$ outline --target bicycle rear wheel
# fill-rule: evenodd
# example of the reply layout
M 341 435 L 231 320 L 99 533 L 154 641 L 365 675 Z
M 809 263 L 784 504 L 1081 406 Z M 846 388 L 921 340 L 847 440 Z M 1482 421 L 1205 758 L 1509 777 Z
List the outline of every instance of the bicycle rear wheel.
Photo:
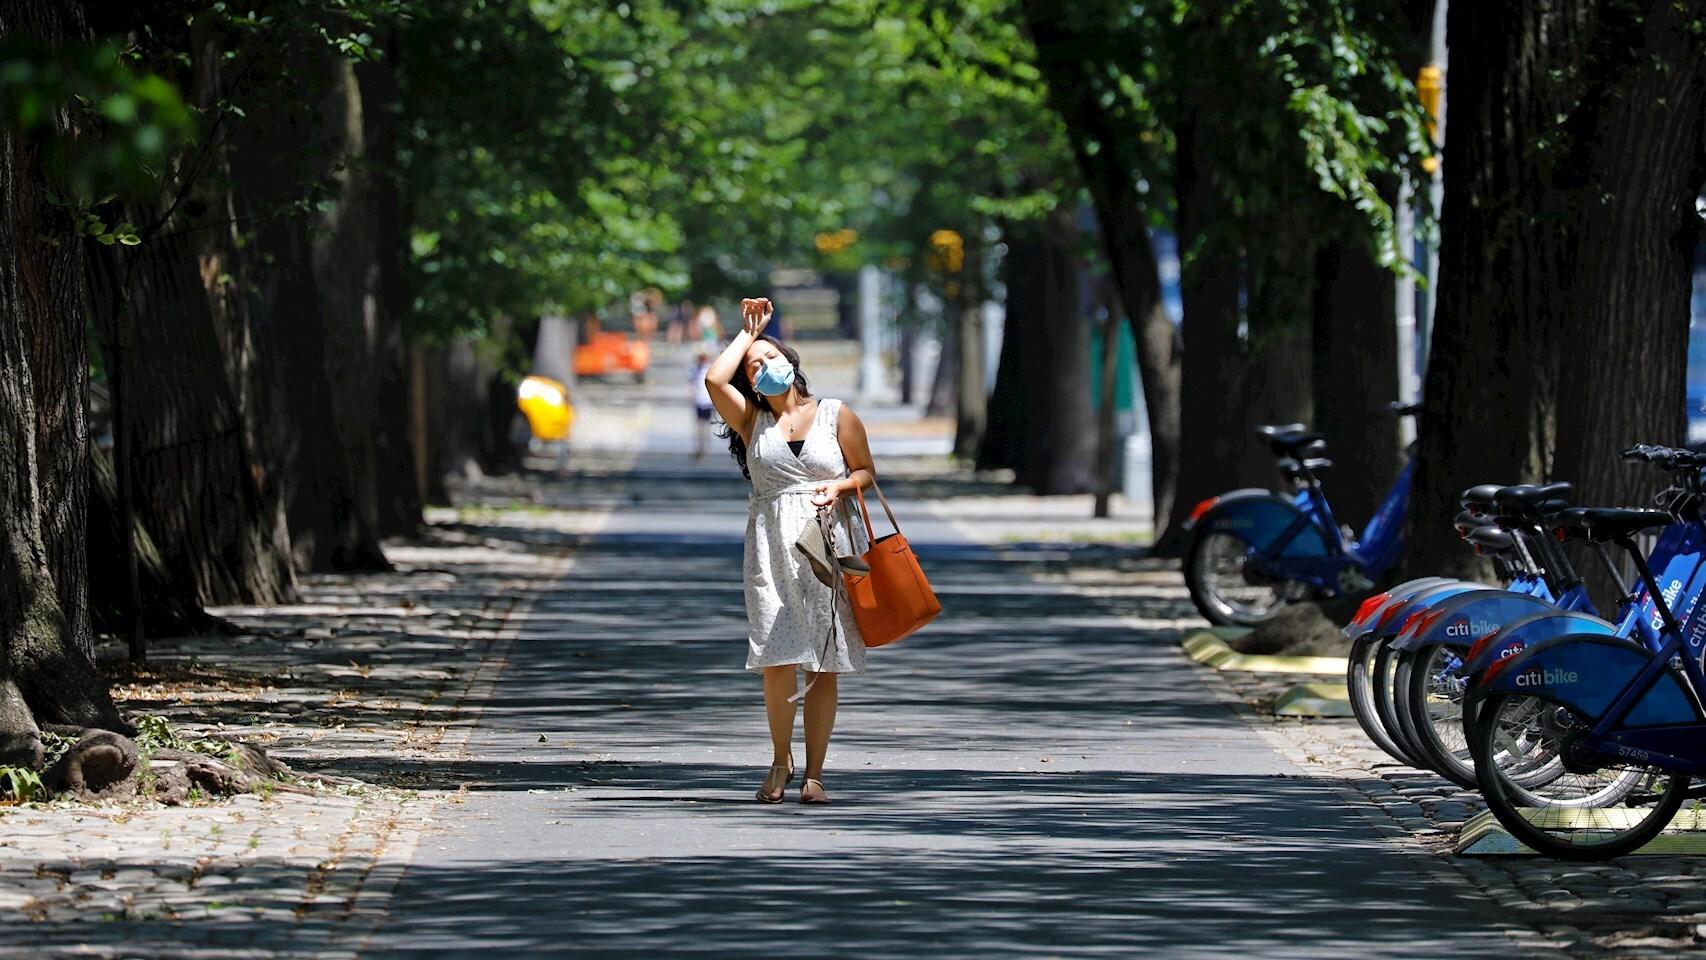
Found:
M 1626 762 L 1595 768 L 1577 764 L 1575 770 L 1566 766 L 1564 752 L 1570 748 L 1571 731 L 1585 725 L 1585 719 L 1573 715 L 1567 707 L 1519 694 L 1503 693 L 1487 698 L 1477 719 L 1474 755 L 1479 782 L 1490 810 L 1514 838 L 1546 856 L 1571 860 L 1605 860 L 1633 852 L 1659 834 L 1673 819 L 1683 802 L 1690 778 L 1647 765 Z M 1528 763 L 1557 771 L 1546 783 L 1522 786 L 1498 762 L 1487 761 L 1501 752 L 1526 756 Z
M 1307 597 L 1307 586 L 1290 581 L 1271 580 L 1259 575 L 1249 566 L 1253 548 L 1241 538 L 1225 531 L 1199 530 L 1191 543 L 1184 567 L 1186 583 L 1193 602 L 1205 618 L 1220 626 L 1255 626 L 1272 618 L 1284 605 Z

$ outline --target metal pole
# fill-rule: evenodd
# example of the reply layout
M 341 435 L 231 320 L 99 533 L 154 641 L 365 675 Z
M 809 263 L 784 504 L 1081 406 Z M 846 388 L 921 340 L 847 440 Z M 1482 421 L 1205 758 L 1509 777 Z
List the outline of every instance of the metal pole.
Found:
M 1430 58 L 1441 79 L 1436 125 L 1438 146 L 1443 150 L 1447 134 L 1448 51 L 1446 33 L 1446 19 L 1449 0 L 1437 0 L 1430 42 Z M 1437 303 L 1437 284 L 1439 272 L 1438 244 L 1428 243 L 1423 260 L 1426 283 L 1419 319 L 1420 335 L 1419 370 L 1425 370 L 1429 358 L 1435 308 Z M 1429 188 L 1430 204 L 1437 218 L 1443 202 L 1443 162 L 1435 167 Z
M 880 353 L 881 345 L 881 273 L 875 265 L 866 265 L 860 268 L 858 280 L 858 327 L 861 350 L 859 389 L 861 396 L 868 405 L 885 387 Z

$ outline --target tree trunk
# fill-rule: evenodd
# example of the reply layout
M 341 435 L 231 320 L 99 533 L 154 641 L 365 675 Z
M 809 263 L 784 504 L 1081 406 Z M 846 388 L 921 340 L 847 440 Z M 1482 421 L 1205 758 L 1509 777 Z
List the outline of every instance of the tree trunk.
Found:
M 1699 231 L 1693 206 L 1705 176 L 1706 54 L 1687 26 L 1706 15 L 1706 3 L 1547 1 L 1505 8 L 1455 4 L 1448 14 L 1451 83 L 1438 302 L 1411 527 L 1410 568 L 1431 573 L 1473 573 L 1476 565 L 1447 526 L 1461 489 L 1475 482 L 1562 479 L 1578 482 L 1578 502 L 1640 502 L 1662 478 L 1617 463 L 1617 448 L 1634 441 L 1678 442 L 1683 438 L 1685 349 L 1691 258 Z
M 115 585 L 91 595 L 91 616 L 96 629 L 104 633 L 125 635 L 137 621 L 147 635 L 164 636 L 204 633 L 219 629 L 221 622 L 204 611 L 192 586 L 175 581 L 164 565 L 159 551 L 141 519 L 132 515 L 131 543 L 135 551 L 136 597 L 118 587 L 131 577 L 123 532 L 123 516 L 112 455 L 91 445 L 89 452 L 89 487 L 87 533 L 90 582 Z
M 1237 472 L 1252 440 L 1247 433 L 1248 419 L 1237 403 L 1244 390 L 1246 368 L 1240 335 L 1242 278 L 1237 249 L 1210 234 L 1210 227 L 1224 223 L 1230 211 L 1226 195 L 1198 147 L 1198 117 L 1189 117 L 1178 126 L 1175 164 L 1181 263 L 1182 334 L 1184 350 L 1181 368 L 1181 449 L 1178 484 L 1169 521 L 1152 550 L 1158 555 L 1179 555 L 1186 544 L 1184 522 L 1199 500 L 1245 484 L 1268 485 L 1272 478 L 1239 476 Z
M 1153 512 L 1156 538 L 1162 539 L 1175 520 L 1181 446 L 1182 357 L 1178 335 L 1161 302 L 1161 285 L 1147 226 L 1148 210 L 1136 182 L 1137 161 L 1102 106 L 1102 92 L 1082 53 L 1084 44 L 1053 5 L 1037 0 L 1025 0 L 1025 18 L 1038 50 L 1038 64 L 1048 85 L 1050 101 L 1062 117 L 1079 168 L 1095 205 L 1102 241 L 1124 313 L 1132 329 L 1151 434 Z
M 84 258 L 69 217 L 51 203 L 41 147 L 48 136 L 72 137 L 70 125 L 62 116 L 51 133 L 26 136 L 0 131 L 0 761 L 38 766 L 42 758 L 38 722 L 126 729 L 92 664 L 84 526 L 87 489 L 87 420 L 85 404 L 88 370 L 85 324 L 88 308 Z M 57 45 L 84 34 L 82 11 L 78 5 L 7 0 L 0 8 L 0 42 L 21 38 Z
M 313 276 L 324 335 L 324 377 L 344 469 L 342 488 L 349 499 L 349 514 L 338 539 L 346 541 L 330 558 L 332 569 L 389 569 L 377 540 L 379 521 L 375 437 L 381 400 L 374 356 L 379 301 L 379 264 L 372 183 L 374 178 L 365 142 L 365 112 L 353 64 L 340 57 L 329 57 L 314 72 L 321 83 L 318 110 L 308 149 L 321 160 L 313 171 L 316 181 L 330 188 L 330 196 L 318 206 L 310 234 Z
M 987 425 L 976 459 L 977 470 L 1018 469 L 1023 460 L 1025 439 L 1024 425 L 1026 394 L 1022 371 L 1025 346 L 1030 336 L 1029 326 L 1038 316 L 1038 291 L 1028 270 L 1042 258 L 1044 247 L 1037 238 L 1035 225 L 1009 222 L 1001 230 L 1007 249 L 1001 264 L 1003 286 L 1006 292 L 1004 325 L 996 375 L 987 405 Z
M 1096 409 L 1096 449 L 1094 518 L 1107 518 L 1111 516 L 1111 498 L 1118 484 L 1115 476 L 1116 446 L 1118 439 L 1116 427 L 1116 413 L 1119 347 L 1120 305 L 1118 292 L 1111 283 L 1099 285 L 1097 298 L 1105 315 L 1098 331 L 1101 349 L 1099 387 Z
M 958 355 L 956 387 L 956 427 L 953 451 L 955 457 L 970 460 L 975 457 L 987 423 L 987 395 L 985 387 L 985 346 L 981 274 L 981 265 L 975 247 L 966 250 L 955 311 Z
M 1395 283 L 1391 272 L 1381 267 L 1364 244 L 1334 240 L 1324 244 L 1316 257 L 1316 290 L 1312 331 L 1314 427 L 1325 435 L 1336 467 L 1324 482 L 1339 520 L 1357 527 L 1371 518 L 1395 475 L 1400 461 L 1398 422 L 1388 408 L 1398 397 L 1397 339 L 1395 324 Z
M 516 409 L 514 386 L 483 352 L 484 345 L 461 338 L 440 350 L 428 361 L 427 394 L 428 432 L 432 442 L 429 452 L 429 500 L 447 503 L 449 491 L 444 482 L 450 477 L 469 479 L 512 472 L 518 467 L 518 458 L 507 438 Z M 500 323 L 501 335 L 507 332 L 507 324 Z
M 1292 222 L 1311 222 L 1304 216 L 1263 232 L 1248 245 L 1246 332 L 1243 347 L 1244 382 L 1239 407 L 1243 413 L 1240 477 L 1252 485 L 1271 485 L 1276 481 L 1272 451 L 1256 439 L 1255 430 L 1261 425 L 1313 421 L 1311 318 L 1314 289 L 1314 240 L 1306 229 L 1292 229 Z
M 398 181 L 398 89 L 395 63 L 387 60 L 356 65 L 361 91 L 371 189 L 376 268 L 373 356 L 377 388 L 373 444 L 376 461 L 375 487 L 378 533 L 383 536 L 412 535 L 422 524 L 422 505 L 416 479 L 414 446 L 411 440 L 410 359 L 404 325 L 411 299 L 406 276 L 408 237 Z
M 91 257 L 94 312 L 120 400 L 115 416 L 123 425 L 122 461 L 117 462 L 136 521 L 147 527 L 170 581 L 194 589 L 201 603 L 275 603 L 293 598 L 295 585 L 272 472 L 266 454 L 268 433 L 259 422 L 269 414 L 266 366 L 271 352 L 259 328 L 267 318 L 247 294 L 246 255 L 233 223 L 242 214 L 228 185 L 231 175 L 225 139 L 210 131 L 210 138 L 178 171 L 182 179 L 151 200 L 128 205 L 128 220 L 145 225 L 142 246 L 95 248 Z M 213 31 L 197 27 L 187 38 L 191 58 L 189 100 L 215 113 L 226 92 L 222 88 L 223 51 Z
M 370 381 L 359 361 L 350 369 L 332 369 L 330 355 L 355 351 L 366 356 L 363 337 L 333 337 L 337 322 L 322 301 L 310 240 L 310 220 L 296 204 L 344 153 L 351 135 L 319 132 L 326 124 L 342 128 L 351 122 L 339 108 L 322 119 L 311 107 L 328 87 L 343 89 L 336 64 L 320 62 L 290 75 L 280 95 L 289 105 L 263 123 L 241 123 L 234 127 L 228 152 L 235 226 L 221 233 L 225 268 L 234 278 L 223 292 L 234 304 L 221 313 L 234 317 L 226 322 L 228 353 L 242 346 L 252 355 L 237 365 L 250 372 L 242 389 L 244 430 L 265 464 L 259 474 L 263 495 L 278 499 L 287 533 L 278 536 L 297 570 L 383 569 L 386 565 L 371 523 L 363 516 L 359 482 L 352 474 L 339 411 L 355 406 L 371 412 L 376 398 L 355 399 L 349 380 Z M 348 250 L 345 258 L 352 262 L 361 258 L 361 250 Z M 339 236 L 336 222 L 323 228 L 328 236 Z M 358 291 L 347 298 L 359 305 L 363 298 Z M 344 313 L 345 324 L 362 325 Z
M 957 310 L 941 324 L 938 356 L 925 411 L 926 417 L 945 417 L 956 413 L 961 352 L 959 348 L 959 318 Z
M 1095 425 L 1089 388 L 1091 325 L 1085 311 L 1083 274 L 1078 252 L 1078 235 L 1069 212 L 1058 208 L 1039 224 L 1040 256 L 1028 267 L 1019 311 L 1034 318 L 1023 322 L 1028 331 L 1021 369 L 1026 392 L 1024 457 L 1016 479 L 1039 495 L 1084 493 L 1094 490 Z
M 181 232 L 149 239 L 144 245 L 97 257 L 96 307 L 116 349 L 109 352 L 125 383 L 126 422 L 130 426 L 133 493 L 137 514 L 145 520 L 171 576 L 193 584 L 204 604 L 269 604 L 292 598 L 295 584 L 287 558 L 275 540 L 275 507 L 267 502 L 262 464 L 247 442 L 238 394 L 227 373 L 227 363 L 193 241 Z

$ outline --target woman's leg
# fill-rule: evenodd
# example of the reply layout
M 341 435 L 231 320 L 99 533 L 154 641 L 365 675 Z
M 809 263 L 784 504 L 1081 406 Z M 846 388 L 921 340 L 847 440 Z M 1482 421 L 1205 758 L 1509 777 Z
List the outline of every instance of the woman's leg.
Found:
M 773 765 L 789 766 L 791 755 L 791 742 L 796 713 L 796 704 L 788 699 L 797 691 L 797 665 L 765 667 L 763 674 L 765 705 L 773 747 Z
M 816 680 L 805 697 L 805 715 L 804 722 L 806 746 L 805 778 L 821 780 L 823 767 L 835 720 L 838 698 L 837 674 L 833 673 L 807 674 L 808 681 Z

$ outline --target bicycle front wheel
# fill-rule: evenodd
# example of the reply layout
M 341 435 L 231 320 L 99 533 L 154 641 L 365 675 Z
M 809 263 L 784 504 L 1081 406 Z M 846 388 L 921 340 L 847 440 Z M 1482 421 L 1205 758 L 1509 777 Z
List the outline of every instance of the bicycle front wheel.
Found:
M 1347 677 L 1347 689 L 1354 716 L 1366 734 L 1378 747 L 1400 763 L 1414 765 L 1411 758 L 1404 753 L 1382 722 L 1375 698 L 1374 686 L 1375 682 L 1374 669 L 1378 654 L 1386 638 L 1370 633 L 1358 638 L 1353 644 L 1348 658 Z
M 1496 694 L 1481 705 L 1473 742 L 1477 773 L 1484 797 L 1496 818 L 1516 839 L 1544 855 L 1567 860 L 1605 860 L 1631 853 L 1658 835 L 1672 821 L 1683 802 L 1690 778 L 1647 765 L 1627 761 L 1591 769 L 1565 762 L 1572 730 L 1583 728 L 1587 721 L 1560 704 L 1519 694 Z M 1489 759 L 1502 755 L 1521 755 L 1527 770 L 1550 769 L 1557 773 L 1545 783 L 1523 785 L 1506 765 Z
M 1453 782 L 1472 789 L 1477 787 L 1476 777 L 1462 722 L 1462 704 L 1466 683 L 1458 670 L 1457 650 L 1438 644 L 1407 655 L 1399 667 L 1400 685 L 1399 716 L 1408 721 L 1411 738 L 1431 767 Z

